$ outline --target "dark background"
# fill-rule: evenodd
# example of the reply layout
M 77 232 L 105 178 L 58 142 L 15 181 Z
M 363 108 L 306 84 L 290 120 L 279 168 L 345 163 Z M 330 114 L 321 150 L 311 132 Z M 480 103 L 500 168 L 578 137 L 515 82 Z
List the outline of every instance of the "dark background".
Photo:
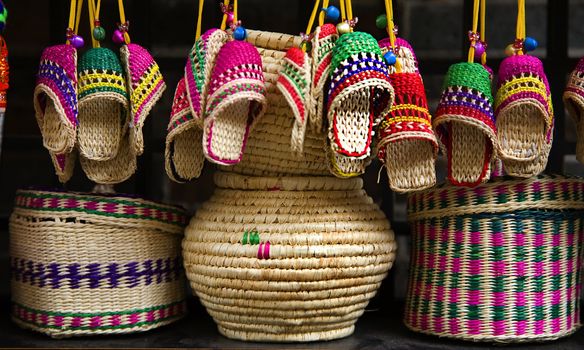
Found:
M 10 50 L 11 79 L 0 165 L 0 295 L 8 294 L 8 245 L 7 222 L 16 188 L 30 185 L 59 186 L 47 152 L 43 147 L 33 110 L 32 99 L 36 72 L 41 51 L 45 47 L 63 42 L 69 7 L 69 0 L 5 0 L 9 15 L 5 36 Z M 152 112 L 145 127 L 146 152 L 139 160 L 138 172 L 128 181 L 115 187 L 117 191 L 133 193 L 157 200 L 179 204 L 193 211 L 213 193 L 212 173 L 214 169 L 208 162 L 200 179 L 185 185 L 173 184 L 164 172 L 164 140 L 174 88 L 183 71 L 186 55 L 194 41 L 197 5 L 196 0 L 126 0 L 126 14 L 131 23 L 130 32 L 133 41 L 149 48 L 161 67 L 168 87 L 163 99 Z M 567 76 L 584 52 L 584 0 L 527 0 L 527 33 L 541 43 L 535 54 L 543 59 L 552 89 L 556 114 L 556 134 L 547 172 L 584 174 L 584 166 L 577 164 L 574 157 L 575 135 L 571 119 L 565 118 L 561 97 Z M 400 35 L 411 43 L 416 51 L 432 109 L 436 106 L 441 91 L 442 79 L 449 65 L 466 59 L 468 41 L 465 35 L 470 28 L 472 0 L 394 0 Z M 383 176 L 381 183 L 377 184 L 378 163 L 374 163 L 364 177 L 367 191 L 382 207 L 396 230 L 399 249 L 397 260 L 372 307 L 391 307 L 393 301 L 404 299 L 409 253 L 404 197 L 391 193 Z M 309 0 L 240 0 L 240 15 L 246 28 L 295 34 L 304 31 L 313 2 Z M 504 56 L 504 47 L 515 39 L 516 0 L 489 0 L 488 5 L 487 39 L 489 46 L 489 66 L 496 68 Z M 375 17 L 384 12 L 383 0 L 353 0 L 354 14 L 359 17 L 358 30 L 369 32 L 381 39 L 385 33 L 375 27 Z M 101 21 L 107 32 L 106 45 L 116 49 L 109 41 L 118 16 L 116 0 L 102 0 Z M 203 22 L 204 29 L 219 25 L 220 13 L 217 0 L 207 0 Z M 69 190 L 89 191 L 92 187 L 78 165 L 73 179 L 65 186 Z M 85 7 L 82 34 L 89 45 L 87 13 Z M 440 180 L 444 178 L 442 159 L 438 165 Z

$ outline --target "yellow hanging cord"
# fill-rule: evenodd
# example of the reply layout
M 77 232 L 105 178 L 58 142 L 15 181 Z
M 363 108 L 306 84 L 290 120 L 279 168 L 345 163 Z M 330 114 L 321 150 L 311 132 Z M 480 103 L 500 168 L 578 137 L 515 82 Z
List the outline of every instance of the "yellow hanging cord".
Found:
M 89 21 L 90 23 L 90 33 L 92 34 L 95 27 L 95 19 L 97 18 L 96 11 L 96 6 L 94 0 L 88 0 Z M 93 49 L 99 47 L 99 43 L 91 34 L 92 45 Z
M 233 3 L 233 22 L 236 23 L 237 23 L 238 19 L 238 0 L 234 0 Z
M 76 0 L 70 0 L 70 9 L 68 27 L 72 30 L 74 30 L 75 21 L 76 17 Z
M 322 10 L 319 16 L 319 26 L 323 26 L 324 25 L 325 17 L 326 13 L 325 13 L 324 9 L 328 8 L 329 4 L 329 0 L 324 0 L 322 5 L 323 11 Z
M 347 19 L 349 20 L 353 20 L 354 18 L 353 19 L 352 5 L 351 0 L 345 0 L 346 2 L 346 9 Z M 351 28 L 351 33 L 353 30 L 351 26 Z
M 74 28 L 72 28 L 75 34 L 77 34 L 79 29 L 81 14 L 82 9 L 83 5 L 83 0 L 77 0 L 76 13 L 76 17 L 75 24 Z
M 120 24 L 123 25 L 126 23 L 126 19 L 125 14 L 123 0 L 118 0 L 118 4 L 120 17 Z M 124 35 L 125 43 L 128 44 L 131 42 L 129 34 L 126 30 L 124 33 Z
M 83 0 L 71 0 L 70 3 L 70 11 L 69 16 L 68 29 L 72 30 L 74 34 L 77 34 L 79 28 L 79 24 L 81 15 L 81 11 L 83 2 Z M 69 40 L 66 40 L 66 44 L 70 44 Z
M 473 18 L 472 33 L 477 33 L 478 28 L 479 14 L 480 4 L 480 0 L 474 0 L 473 13 Z M 469 64 L 474 62 L 475 50 L 474 46 L 476 42 L 474 39 L 471 42 L 468 54 L 468 60 Z
M 525 0 L 518 0 L 518 14 L 517 21 L 516 34 L 516 38 L 521 40 L 525 40 L 526 34 L 525 11 Z M 523 55 L 523 50 L 521 49 L 517 51 L 518 56 L 519 55 Z
M 390 41 L 391 48 L 397 56 L 396 47 L 396 37 L 394 29 L 395 29 L 392 0 L 385 0 L 385 6 L 387 22 L 387 31 Z M 400 58 L 396 59 L 395 68 L 398 73 L 402 72 L 401 64 L 399 59 Z
M 486 45 L 486 0 L 481 0 L 480 17 L 480 39 L 483 44 Z M 486 46 L 484 52 L 481 58 L 481 63 L 482 65 L 486 65 L 487 59 L 487 53 Z
M 320 0 L 315 0 L 315 2 L 308 24 L 305 33 L 306 36 L 309 36 L 320 8 Z M 302 51 L 306 52 L 306 42 L 303 42 L 301 47 Z
M 204 0 L 199 0 L 198 7 L 198 15 L 197 22 L 195 39 L 197 40 L 199 39 L 201 35 L 202 23 L 202 16 L 204 4 Z
M 221 30 L 225 30 L 226 28 L 227 14 L 228 10 L 227 9 L 229 8 L 230 0 L 224 0 L 223 4 L 225 9 L 226 9 L 224 15 L 223 13 L 223 18 L 220 27 Z
M 347 17 L 345 7 L 345 0 L 340 0 L 340 5 L 341 19 L 343 22 L 347 20 Z

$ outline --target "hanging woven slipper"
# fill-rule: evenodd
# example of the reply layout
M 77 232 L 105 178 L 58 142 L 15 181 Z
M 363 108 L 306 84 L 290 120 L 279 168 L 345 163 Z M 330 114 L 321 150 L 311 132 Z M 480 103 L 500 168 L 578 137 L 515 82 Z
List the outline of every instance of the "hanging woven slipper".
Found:
M 380 122 L 382 116 L 388 112 L 394 101 L 394 91 L 390 83 L 388 67 L 381 56 L 381 51 L 377 42 L 370 34 L 361 32 L 350 32 L 342 35 L 336 43 L 333 53 L 331 68 L 331 84 L 327 107 L 328 111 L 329 137 L 333 151 L 349 157 L 360 158 L 367 158 L 370 153 L 374 127 Z
M 569 114 L 575 122 L 576 126 L 577 139 L 576 148 L 576 157 L 579 162 L 584 163 L 584 84 L 584 57 L 578 63 L 574 70 L 571 74 L 564 92 L 563 97 L 564 104 Z
M 322 133 L 324 129 L 323 117 L 325 104 L 325 90 L 327 80 L 330 76 L 333 49 L 339 36 L 335 25 L 328 23 L 316 28 L 312 42 L 312 80 L 311 97 L 312 95 L 311 109 L 308 119 L 309 128 L 315 132 Z
M 181 183 L 200 176 L 204 163 L 204 157 L 203 150 L 201 145 L 203 132 L 203 124 L 202 119 L 194 117 L 188 102 L 185 79 L 184 78 L 179 81 L 176 89 L 173 102 L 170 121 L 168 127 L 168 133 L 166 139 L 165 162 L 165 168 L 168 175 L 173 181 Z
M 61 154 L 71 152 L 75 144 L 78 121 L 77 76 L 77 50 L 71 45 L 57 45 L 45 49 L 42 54 L 34 94 L 34 105 L 36 118 L 42 135 L 44 147 L 52 152 Z
M 359 158 L 349 157 L 338 153 L 333 151 L 329 143 L 326 150 L 329 161 L 328 166 L 330 173 L 339 178 L 349 178 L 358 176 L 364 174 L 366 170 L 367 166 L 369 166 L 371 162 L 371 158 Z
M 387 31 L 391 37 L 378 42 L 390 71 L 390 80 L 395 92 L 394 104 L 384 116 L 378 131 L 378 159 L 385 164 L 390 188 L 395 191 L 402 193 L 426 189 L 435 185 L 436 181 L 435 162 L 438 150 L 438 144 L 432 128 L 423 81 L 418 69 L 418 63 L 410 44 L 406 41 L 396 37 L 397 31 L 394 26 L 392 10 L 387 12 Z
M 291 136 L 291 147 L 292 151 L 298 154 L 302 154 L 307 124 L 308 115 L 311 100 L 310 96 L 311 74 L 311 61 L 307 54 L 301 48 L 293 47 L 287 51 L 276 85 L 293 111 L 294 121 Z
M 92 48 L 83 55 L 79 62 L 79 124 L 77 136 L 80 154 L 85 158 L 98 161 L 109 160 L 116 156 L 120 145 L 122 136 L 125 132 L 128 112 L 128 95 L 124 76 L 121 64 L 116 54 L 108 48 Z
M 81 155 L 80 156 L 80 161 L 82 169 L 90 180 L 98 184 L 102 184 L 111 185 L 120 183 L 130 178 L 135 172 L 137 168 L 137 158 L 130 144 L 130 138 L 127 133 L 122 137 L 119 149 L 115 157 L 109 160 L 103 161 L 97 161 L 88 159 Z
M 261 58 L 256 48 L 245 41 L 229 41 L 220 49 L 210 82 L 204 124 L 203 148 L 206 158 L 212 162 L 222 165 L 233 165 L 241 161 L 249 134 L 254 125 L 263 114 L 267 106 L 266 93 Z
M 56 154 L 50 151 L 51 160 L 55 169 L 55 172 L 58 178 L 61 183 L 65 183 L 69 181 L 73 174 L 78 153 L 76 149 L 75 149 L 69 153 L 60 154 Z

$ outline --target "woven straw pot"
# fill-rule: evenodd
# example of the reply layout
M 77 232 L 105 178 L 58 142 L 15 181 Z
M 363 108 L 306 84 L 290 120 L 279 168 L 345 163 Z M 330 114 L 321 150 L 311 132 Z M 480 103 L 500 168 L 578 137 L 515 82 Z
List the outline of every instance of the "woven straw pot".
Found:
M 180 244 L 186 219 L 182 209 L 131 197 L 93 195 L 50 191 L 22 190 L 17 192 L 15 207 L 10 219 L 10 243 L 12 318 L 21 327 L 34 330 L 56 338 L 89 335 L 131 333 L 149 330 L 178 320 L 186 313 L 183 269 L 180 254 Z
M 465 340 L 492 342 L 522 342 L 552 340 L 569 335 L 580 327 L 581 252 L 584 216 L 584 179 L 542 176 L 524 180 L 498 179 L 472 189 L 445 186 L 409 196 L 409 219 L 412 225 L 413 237 L 409 287 L 406 304 L 405 324 L 412 330 L 428 334 Z
M 362 180 L 358 178 L 344 180 L 331 177 L 325 156 L 325 134 L 317 134 L 310 130 L 306 132 L 303 157 L 291 152 L 290 144 L 294 115 L 275 85 L 287 49 L 300 43 L 300 38 L 288 35 L 254 31 L 248 31 L 248 39 L 258 48 L 261 55 L 266 81 L 268 104 L 265 115 L 259 120 L 250 136 L 242 161 L 231 167 L 220 167 L 225 171 L 215 174 L 216 191 L 213 197 L 201 207 L 186 229 L 183 244 L 183 254 L 188 278 L 194 291 L 218 325 L 219 331 L 227 337 L 252 341 L 313 341 L 334 339 L 350 335 L 358 318 L 376 292 L 395 259 L 394 235 L 385 216 L 362 188 Z

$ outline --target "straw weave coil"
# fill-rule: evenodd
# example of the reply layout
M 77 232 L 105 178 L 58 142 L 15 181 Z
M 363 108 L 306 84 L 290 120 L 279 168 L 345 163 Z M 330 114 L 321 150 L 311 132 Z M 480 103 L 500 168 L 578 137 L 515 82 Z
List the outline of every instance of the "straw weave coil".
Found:
M 180 257 L 180 244 L 186 220 L 185 214 L 181 209 L 132 197 L 95 195 L 52 191 L 22 190 L 17 192 L 15 207 L 10 219 L 10 250 L 12 305 L 12 318 L 21 327 L 31 329 L 56 338 L 88 335 L 130 333 L 156 328 L 175 321 L 185 314 L 184 274 Z
M 215 180 L 218 188 L 212 198 L 202 206 L 187 228 L 183 246 L 185 268 L 193 289 L 218 325 L 220 332 L 227 337 L 255 341 L 312 341 L 333 339 L 351 335 L 355 322 L 376 292 L 394 260 L 396 246 L 393 232 L 385 216 L 362 188 L 362 179 L 342 180 L 328 177 L 248 177 L 236 174 L 216 173 Z
M 580 328 L 581 252 L 584 229 L 584 179 L 556 176 L 541 176 L 524 180 L 498 179 L 471 189 L 454 187 L 449 185 L 410 195 L 408 209 L 413 235 L 409 287 L 406 304 L 405 324 L 413 330 L 438 336 L 485 342 L 521 342 L 551 340 L 569 335 Z

